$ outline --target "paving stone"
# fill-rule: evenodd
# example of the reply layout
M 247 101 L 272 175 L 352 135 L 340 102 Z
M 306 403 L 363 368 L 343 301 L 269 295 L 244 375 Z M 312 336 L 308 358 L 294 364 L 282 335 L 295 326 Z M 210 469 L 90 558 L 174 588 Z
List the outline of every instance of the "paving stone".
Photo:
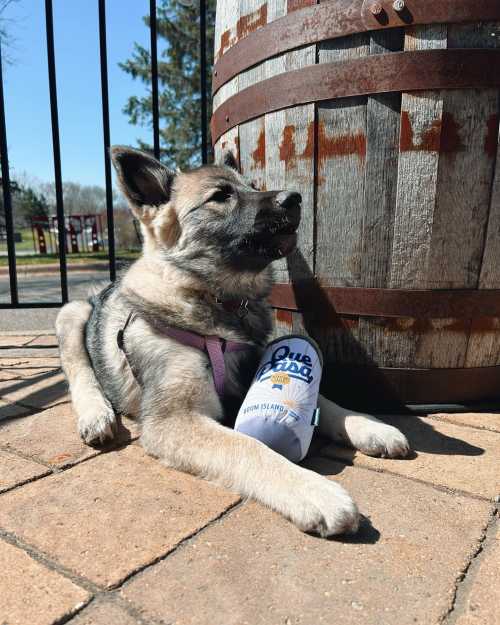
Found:
M 27 379 L 35 379 L 45 374 L 50 374 L 56 371 L 61 371 L 60 363 L 59 359 L 52 358 L 8 359 L 4 359 L 0 358 L 0 382 L 7 381 Z
M 57 347 L 31 347 L 29 346 L 0 349 L 0 354 L 2 358 L 48 358 L 46 357 L 57 358 L 59 355 L 59 351 Z
M 70 403 L 58 405 L 30 416 L 0 423 L 0 442 L 6 447 L 19 452 L 55 467 L 69 466 L 89 457 L 95 456 L 103 451 L 127 442 L 139 436 L 138 424 L 130 419 L 122 418 L 118 436 L 114 443 L 106 447 L 95 448 L 87 445 L 81 440 L 76 427 L 76 419 L 73 415 Z
M 38 346 L 58 347 L 57 337 L 53 334 L 47 335 L 41 335 L 34 338 L 28 343 L 29 347 Z
M 0 397 L 5 400 L 18 403 L 40 409 L 48 407 L 60 403 L 69 401 L 68 386 L 64 375 L 61 370 L 55 369 L 40 372 L 32 377 L 0 382 Z
M 450 423 L 472 427 L 500 432 L 500 413 L 439 413 L 431 415 L 433 418 Z
M 500 601 L 500 525 L 493 543 L 486 546 L 484 556 L 472 584 L 471 590 L 466 602 L 464 613 L 460 615 L 455 625 L 492 625 L 500 623 L 500 615 L 499 611 Z
M 28 364 L 21 366 L 2 366 L 2 362 L 0 359 L 0 381 L 30 378 L 35 378 L 45 373 L 60 369 L 59 363 L 48 365 L 44 365 L 45 361 L 38 363 L 36 358 L 28 362 Z
M 25 345 L 36 338 L 36 336 L 31 336 L 5 335 L 1 334 L 0 337 L 0 348 L 11 347 L 17 347 Z M 1 348 L 0 353 L 1 355 Z
M 71 469 L 4 494 L 0 508 L 0 526 L 15 534 L 47 554 L 53 560 L 103 586 L 114 586 L 132 572 L 170 551 L 182 540 L 210 522 L 238 500 L 237 496 L 206 482 L 164 467 L 159 461 L 146 456 L 140 447 L 131 445 L 119 451 L 107 453 L 75 466 Z
M 34 462 L 4 451 L 0 450 L 0 493 L 16 485 L 51 472 L 47 468 Z
M 5 401 L 0 399 L 0 425 L 2 420 L 9 419 L 13 417 L 18 417 L 26 415 L 31 413 L 33 409 L 28 408 L 17 404 Z M 2 441 L 0 435 L 0 444 Z
M 7 357 L 0 357 L 0 369 L 29 370 L 45 369 L 60 368 L 60 357 L 47 357 L 43 355 L 39 357 L 19 357 L 15 358 Z
M 340 465 L 326 459 L 309 461 L 319 472 L 333 474 L 350 490 L 373 525 L 366 524 L 358 536 L 342 540 L 327 540 L 304 534 L 279 515 L 255 503 L 246 504 L 231 512 L 167 558 L 139 574 L 124 585 L 120 593 L 145 617 L 179 625 L 312 625 L 338 623 L 345 625 L 416 625 L 435 625 L 450 608 L 456 578 L 466 565 L 488 520 L 490 503 L 444 492 L 403 478 Z
M 75 585 L 71 581 L 34 560 L 22 550 L 3 541 L 0 541 L 0 570 L 2 570 L 0 600 L 0 624 L 5 625 L 50 625 L 75 611 L 91 598 L 89 593 Z
M 84 610 L 71 620 L 71 625 L 143 625 L 131 615 L 122 607 L 113 602 L 109 601 L 102 601 L 97 603 L 93 602 L 88 606 Z
M 477 430 L 439 421 L 434 419 L 413 416 L 391 417 L 385 420 L 398 427 L 406 434 L 415 453 L 412 458 L 404 459 L 390 459 L 372 458 L 346 448 L 331 444 L 322 449 L 322 454 L 351 462 L 358 466 L 363 466 L 379 470 L 385 470 L 449 488 L 463 491 L 488 498 L 494 498 L 500 491 L 499 469 L 500 445 L 500 434 L 484 430 Z

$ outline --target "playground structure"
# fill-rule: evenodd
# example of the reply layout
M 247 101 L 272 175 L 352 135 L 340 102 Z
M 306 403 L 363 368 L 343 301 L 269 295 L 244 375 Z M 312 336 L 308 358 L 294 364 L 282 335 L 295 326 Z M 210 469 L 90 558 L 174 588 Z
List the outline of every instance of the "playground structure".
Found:
M 75 214 L 65 217 L 66 249 L 67 253 L 98 252 L 106 249 L 103 235 L 102 216 L 98 214 Z M 41 254 L 54 253 L 59 253 L 58 244 L 58 223 L 57 216 L 53 215 L 47 219 L 31 219 L 31 226 L 35 253 Z

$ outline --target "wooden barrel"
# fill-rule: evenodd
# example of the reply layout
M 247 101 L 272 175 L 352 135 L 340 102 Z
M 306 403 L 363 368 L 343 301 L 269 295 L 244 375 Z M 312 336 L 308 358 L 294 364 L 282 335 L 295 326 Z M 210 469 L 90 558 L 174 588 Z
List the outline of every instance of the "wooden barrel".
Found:
M 212 134 L 216 156 L 229 147 L 237 153 L 242 171 L 260 188 L 300 190 L 304 201 L 298 253 L 276 264 L 278 283 L 272 294 L 277 334 L 304 329 L 320 343 L 328 364 L 325 393 L 352 406 L 386 409 L 404 404 L 467 403 L 500 399 L 500 162 L 498 148 L 500 68 L 500 2 L 496 0 L 331 0 L 319 3 L 309 0 L 218 0 L 213 87 Z

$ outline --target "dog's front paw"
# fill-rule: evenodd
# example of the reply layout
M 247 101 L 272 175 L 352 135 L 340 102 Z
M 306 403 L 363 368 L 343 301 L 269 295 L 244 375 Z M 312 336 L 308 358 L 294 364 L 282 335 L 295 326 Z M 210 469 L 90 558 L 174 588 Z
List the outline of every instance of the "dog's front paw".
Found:
M 350 442 L 353 447 L 370 456 L 378 456 L 388 458 L 404 457 L 408 455 L 410 451 L 410 446 L 406 437 L 396 428 L 387 424 L 361 416 L 351 418 L 351 422 L 346 424 L 346 429 Z
M 323 537 L 339 534 L 356 532 L 359 525 L 359 513 L 356 505 L 345 489 L 336 483 L 311 472 L 307 479 L 301 481 L 301 488 L 296 488 L 292 500 L 288 502 L 286 516 L 303 531 L 319 534 Z
M 85 443 L 92 446 L 106 443 L 113 439 L 116 435 L 117 429 L 117 423 L 116 416 L 111 406 L 106 404 L 90 405 L 84 413 L 79 416 L 77 425 L 80 436 Z

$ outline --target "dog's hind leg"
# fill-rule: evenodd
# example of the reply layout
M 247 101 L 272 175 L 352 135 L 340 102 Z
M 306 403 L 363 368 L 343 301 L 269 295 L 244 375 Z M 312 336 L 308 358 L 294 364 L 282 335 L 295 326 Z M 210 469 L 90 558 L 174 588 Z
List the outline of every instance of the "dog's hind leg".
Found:
M 78 420 L 78 431 L 83 440 L 88 444 L 104 443 L 108 439 L 112 439 L 116 432 L 116 416 L 111 405 L 105 396 L 93 370 L 85 344 L 85 325 L 88 320 L 93 307 L 86 301 L 74 301 L 64 306 L 58 314 L 55 326 L 59 344 L 62 368 L 68 380 L 69 384 L 73 408 Z

